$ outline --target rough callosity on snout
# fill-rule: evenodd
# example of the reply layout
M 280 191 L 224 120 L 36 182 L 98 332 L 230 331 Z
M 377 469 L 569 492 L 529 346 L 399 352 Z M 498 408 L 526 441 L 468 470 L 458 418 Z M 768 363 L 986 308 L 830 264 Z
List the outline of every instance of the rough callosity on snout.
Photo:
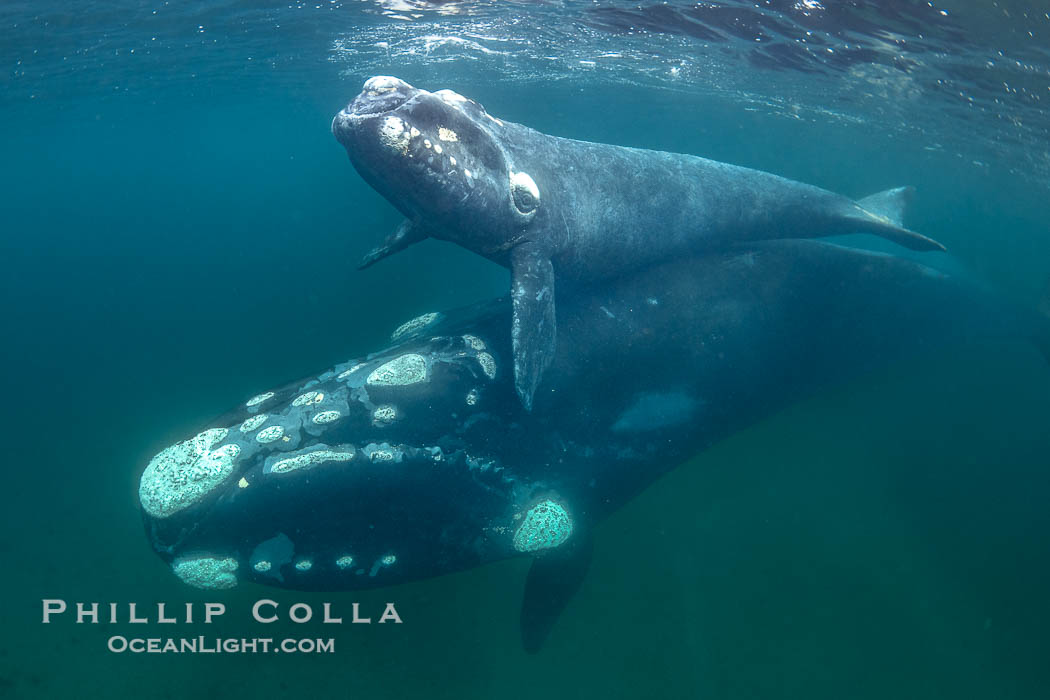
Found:
M 144 510 L 154 517 L 167 517 L 196 503 L 227 480 L 234 470 L 234 463 L 242 449 L 233 443 L 216 448 L 230 433 L 227 428 L 213 428 L 202 432 L 193 438 L 167 447 L 151 459 L 140 479 L 139 498 Z

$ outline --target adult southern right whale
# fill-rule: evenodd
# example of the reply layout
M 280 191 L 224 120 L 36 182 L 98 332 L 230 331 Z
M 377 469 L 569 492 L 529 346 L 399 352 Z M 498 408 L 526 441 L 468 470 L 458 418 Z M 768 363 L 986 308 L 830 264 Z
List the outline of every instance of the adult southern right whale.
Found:
M 431 93 L 392 77 L 380 76 L 366 80 L 361 93 L 333 119 L 332 128 L 360 175 L 406 216 L 406 222 L 380 247 L 366 257 L 365 266 L 427 237 L 453 241 L 512 270 L 512 336 L 516 388 L 527 410 L 556 345 L 555 277 L 561 285 L 607 278 L 678 255 L 692 255 L 751 240 L 812 237 L 861 232 L 872 233 L 919 250 L 940 249 L 939 243 L 901 227 L 899 213 L 910 190 L 900 187 L 860 201 L 767 173 L 692 156 L 578 141 L 551 136 L 489 115 L 481 105 L 447 89 Z
M 382 586 L 441 575 L 513 556 L 534 556 L 520 615 L 525 646 L 536 649 L 587 570 L 589 534 L 596 523 L 696 452 L 830 383 L 847 379 L 920 349 L 927 352 L 983 335 L 1031 338 L 1050 362 L 1050 317 L 1006 303 L 970 281 L 897 257 L 803 240 L 758 243 L 746 251 L 681 259 L 637 271 L 562 299 L 562 336 L 547 380 L 555 391 L 537 394 L 537 411 L 526 412 L 516 396 L 508 364 L 510 303 L 504 299 L 471 310 L 427 314 L 397 328 L 388 347 L 259 394 L 152 457 L 142 474 L 138 491 L 147 533 L 154 549 L 186 583 L 204 588 L 227 589 L 241 580 L 293 589 L 336 591 Z

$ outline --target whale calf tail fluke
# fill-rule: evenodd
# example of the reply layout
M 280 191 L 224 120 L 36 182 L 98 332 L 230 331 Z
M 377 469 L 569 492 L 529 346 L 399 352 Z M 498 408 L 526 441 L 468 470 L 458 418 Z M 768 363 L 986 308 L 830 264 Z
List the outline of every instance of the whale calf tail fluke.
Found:
M 859 231 L 875 234 L 910 249 L 920 251 L 946 251 L 945 247 L 937 241 L 905 228 L 903 222 L 906 211 L 914 197 L 915 189 L 911 186 L 894 188 L 868 196 L 857 201 L 854 209 L 845 213 L 845 217 L 857 223 Z
M 897 227 L 904 227 L 904 218 L 915 196 L 915 188 L 910 186 L 889 189 L 858 200 L 858 204 L 867 211 L 888 220 L 891 224 Z

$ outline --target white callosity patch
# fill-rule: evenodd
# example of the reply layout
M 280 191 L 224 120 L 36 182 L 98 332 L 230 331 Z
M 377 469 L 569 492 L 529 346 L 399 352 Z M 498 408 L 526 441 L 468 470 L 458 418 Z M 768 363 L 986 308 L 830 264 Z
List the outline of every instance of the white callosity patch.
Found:
M 350 555 L 344 555 L 337 558 L 335 562 L 336 566 L 340 569 L 347 569 L 351 567 L 354 562 L 354 558 Z
M 473 349 L 478 351 L 482 351 L 486 350 L 486 345 L 481 339 L 476 336 L 468 334 L 466 334 L 461 337 L 467 345 Z
M 386 147 L 403 155 L 407 152 L 410 141 L 410 137 L 405 124 L 401 119 L 395 116 L 387 116 L 383 120 L 379 127 L 379 140 Z
M 274 392 L 267 392 L 253 397 L 247 401 L 245 405 L 250 408 L 257 406 L 268 400 L 274 396 Z
M 455 142 L 459 141 L 457 133 L 445 127 L 438 127 L 438 137 L 441 141 L 450 142 Z
M 363 363 L 358 363 L 338 375 L 337 379 L 342 381 L 358 370 L 365 366 Z
M 341 412 L 334 410 L 319 412 L 311 419 L 315 424 L 322 425 L 334 422 L 341 417 Z
M 366 81 L 363 87 L 363 91 L 371 96 L 376 96 L 390 92 L 402 87 L 408 87 L 408 85 L 396 77 L 386 76 L 376 76 Z
M 291 562 L 294 554 L 294 545 L 290 538 L 284 532 L 259 543 L 253 550 L 248 561 L 256 572 L 265 574 L 268 576 L 283 580 L 280 570 L 282 566 Z
M 401 339 L 414 334 L 432 325 L 439 320 L 441 314 L 437 312 L 431 312 L 419 316 L 408 321 L 397 328 L 391 335 L 391 341 L 395 342 Z
M 477 389 L 471 389 L 466 396 L 466 404 L 469 406 L 474 406 L 477 402 L 479 398 L 479 393 Z
M 323 449 L 301 454 L 278 461 L 270 469 L 271 473 L 280 474 L 306 469 L 328 462 L 346 462 L 353 459 L 356 452 L 352 449 L 334 450 Z
M 557 547 L 566 541 L 573 532 L 573 523 L 565 507 L 547 498 L 528 510 L 513 537 L 513 547 L 520 552 L 534 552 Z
M 240 432 L 246 433 L 256 431 L 268 418 L 268 414 L 260 414 L 244 420 L 239 428 Z
M 380 94 L 404 87 L 409 87 L 407 83 L 398 78 L 391 76 L 384 76 L 380 75 L 368 79 L 363 86 L 363 91 L 376 94 Z
M 304 558 L 299 560 L 295 563 L 295 569 L 301 572 L 306 572 L 312 569 L 313 565 L 313 561 L 308 558 Z
M 367 385 L 378 386 L 402 386 L 427 381 L 427 367 L 425 358 L 420 354 L 410 353 L 398 357 L 385 363 L 371 372 L 366 381 Z
M 265 444 L 274 442 L 283 437 L 284 433 L 283 427 L 279 425 L 275 425 L 266 428 L 262 430 L 257 434 L 255 439 L 260 443 Z
M 173 570 L 177 577 L 189 585 L 198 588 L 212 590 L 219 590 L 232 588 L 238 583 L 235 574 L 239 564 L 235 559 L 227 557 L 223 558 L 202 556 L 204 557 L 184 558 L 176 559 L 173 565 Z
M 308 391 L 295 398 L 291 405 L 294 407 L 299 407 L 311 403 L 316 403 L 323 399 L 323 395 L 316 391 Z
M 370 443 L 361 448 L 361 452 L 373 463 L 384 463 L 389 462 L 396 463 L 400 463 L 404 456 L 404 452 L 400 447 L 394 446 L 386 442 L 380 443 Z
M 486 352 L 480 352 L 477 357 L 477 359 L 484 373 L 490 380 L 495 379 L 496 373 L 496 365 L 495 360 L 492 355 Z
M 397 417 L 397 412 L 395 406 L 385 405 L 377 407 L 373 413 L 373 423 L 378 426 L 387 425 L 395 421 Z
M 240 452 L 240 447 L 231 443 L 215 450 L 211 449 L 227 437 L 229 431 L 224 428 L 215 428 L 204 431 L 193 438 L 170 446 L 153 457 L 141 477 L 139 489 L 140 502 L 147 513 L 158 518 L 165 518 L 198 502 L 227 479 L 232 474 L 234 461 Z
M 468 102 L 467 98 L 460 94 L 450 89 L 443 89 L 433 93 L 443 101 L 450 105 L 457 106 L 461 103 Z
M 433 149 L 435 153 L 439 154 L 443 153 L 443 148 L 440 144 L 436 143 L 434 144 L 433 145 Z
M 373 578 L 383 567 L 391 566 L 398 560 L 394 554 L 387 554 L 375 561 L 368 575 Z

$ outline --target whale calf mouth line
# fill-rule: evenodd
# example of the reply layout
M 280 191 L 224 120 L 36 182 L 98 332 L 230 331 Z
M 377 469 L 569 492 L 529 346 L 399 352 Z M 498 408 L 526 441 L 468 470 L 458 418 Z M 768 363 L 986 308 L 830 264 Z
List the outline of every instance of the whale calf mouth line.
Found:
M 758 240 L 831 236 L 857 232 L 873 234 L 917 250 L 943 250 L 941 243 L 903 227 L 902 216 L 909 188 L 896 188 L 857 202 L 842 195 L 763 172 L 692 156 L 558 138 L 491 117 L 482 105 L 450 90 L 426 91 L 392 76 L 377 76 L 365 81 L 361 92 L 333 119 L 333 133 L 362 177 L 405 215 L 408 223 L 363 259 L 363 268 L 428 237 L 451 241 L 511 269 L 513 307 L 511 332 L 516 391 L 528 410 L 557 346 L 555 288 L 609 278 L 680 256 L 715 252 Z

